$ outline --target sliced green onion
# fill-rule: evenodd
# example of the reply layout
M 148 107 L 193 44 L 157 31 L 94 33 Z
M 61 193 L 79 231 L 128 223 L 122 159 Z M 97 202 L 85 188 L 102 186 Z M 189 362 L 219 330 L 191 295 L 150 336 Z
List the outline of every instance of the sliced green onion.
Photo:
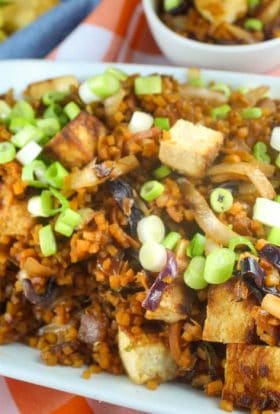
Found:
M 251 11 L 260 5 L 261 1 L 262 0 L 248 0 L 248 4 L 249 8 Z
M 144 200 L 149 202 L 154 200 L 160 196 L 164 191 L 164 185 L 159 182 L 155 180 L 154 180 L 146 182 L 141 188 L 140 191 L 140 195 Z
M 148 130 L 153 126 L 154 120 L 153 116 L 147 113 L 140 111 L 135 111 L 132 116 L 128 125 L 129 132 L 136 133 Z
M 11 140 L 14 145 L 20 148 L 24 147 L 25 145 L 31 141 L 38 141 L 43 138 L 43 132 L 38 128 L 32 125 L 27 125 L 13 136 Z
M 276 202 L 280 203 L 280 195 L 276 195 L 275 198 L 275 202 Z
M 67 175 L 68 175 L 68 171 L 57 161 L 56 161 L 49 166 L 46 172 L 46 179 L 49 184 L 54 187 L 59 189 L 63 188 L 64 184 L 64 180 Z
M 163 221 L 158 216 L 154 215 L 150 215 L 145 217 L 140 220 L 139 221 L 137 225 L 137 236 L 141 243 L 152 241 L 160 243 L 163 241 L 165 234 L 165 227 Z
M 60 129 L 60 124 L 58 119 L 56 118 L 47 118 L 45 119 L 38 119 L 36 122 L 37 127 L 43 132 L 43 134 L 47 136 L 48 137 L 53 137 Z
M 58 91 L 48 91 L 43 94 L 42 99 L 43 104 L 46 106 L 52 105 L 54 103 L 59 102 L 63 100 L 67 94 L 66 92 Z
M 80 113 L 81 111 L 80 107 L 73 101 L 70 101 L 64 108 L 64 112 L 68 117 L 71 120 L 75 119 Z
M 164 165 L 162 165 L 153 171 L 153 176 L 154 174 L 155 178 L 160 179 L 164 178 L 171 174 L 172 170 L 168 167 Z
M 274 127 L 272 130 L 270 141 L 270 146 L 277 151 L 280 151 L 280 127 L 278 126 L 279 127 Z
M 177 232 L 170 232 L 164 239 L 162 242 L 162 245 L 166 248 L 172 250 L 175 248 L 178 242 L 181 238 L 181 235 Z
M 196 233 L 193 237 L 191 241 L 186 250 L 187 257 L 188 256 L 192 258 L 198 256 L 202 256 L 204 253 L 206 243 L 206 239 L 205 236 L 199 233 Z
M 27 165 L 29 164 L 37 158 L 42 151 L 43 148 L 35 142 L 33 141 L 32 141 L 28 143 L 23 147 L 22 147 L 20 151 L 18 151 L 16 155 L 16 159 L 23 165 Z
M 8 119 L 11 113 L 11 108 L 4 100 L 0 100 L 0 121 Z
M 228 104 L 224 104 L 224 105 L 219 106 L 212 109 L 211 112 L 211 117 L 216 120 L 222 120 L 226 119 L 228 115 L 231 110 L 231 108 Z
M 258 197 L 253 208 L 253 219 L 259 221 L 263 224 L 273 227 L 280 227 L 280 206 L 279 202 L 270 200 L 266 198 Z
M 227 84 L 223 83 L 217 83 L 213 85 L 212 85 L 210 89 L 214 91 L 221 92 L 228 98 L 229 98 L 231 94 L 231 90 L 229 86 Z
M 42 188 L 46 187 L 46 183 L 45 176 L 47 168 L 43 161 L 37 160 L 36 160 L 27 165 L 25 165 L 22 170 L 22 177 L 21 175 L 22 180 L 27 182 L 29 186 L 35 187 L 38 188 Z
M 63 110 L 61 106 L 57 104 L 53 104 L 46 109 L 43 115 L 43 116 L 45 119 L 52 118 L 58 119 L 59 123 L 60 123 L 61 127 L 65 126 L 68 122 L 69 121 L 67 116 L 63 113 Z
M 255 31 L 262 31 L 263 27 L 263 22 L 261 20 L 254 18 L 247 18 L 244 23 L 244 27 L 246 30 Z
M 67 237 L 70 237 L 73 233 L 75 228 L 81 224 L 82 219 L 80 215 L 80 214 L 73 210 L 68 208 L 61 213 L 58 218 L 55 225 L 55 231 Z
M 237 91 L 244 95 L 248 93 L 250 89 L 249 87 L 245 86 L 241 86 L 235 90 Z
M 102 99 L 105 99 L 117 93 L 120 89 L 121 85 L 119 80 L 113 75 L 109 73 L 104 73 L 106 74 L 95 76 L 87 80 L 87 83 L 90 89 L 94 94 Z
M 197 290 L 204 289 L 208 284 L 204 278 L 204 272 L 206 260 L 204 257 L 198 256 L 193 258 L 192 258 L 184 274 L 184 281 L 186 285 L 193 289 Z
M 254 145 L 253 150 L 253 154 L 255 158 L 256 159 L 265 163 L 269 163 L 271 162 L 271 158 L 270 157 L 267 153 L 267 146 L 265 143 L 261 142 L 258 142 Z
M 47 257 L 53 255 L 57 252 L 57 248 L 56 241 L 51 225 L 49 225 L 42 227 L 39 231 L 39 242 L 41 251 L 43 255 L 43 256 Z
M 60 193 L 54 189 L 49 189 L 51 190 L 46 190 L 42 191 L 41 195 L 42 209 L 43 213 L 48 217 L 56 215 L 56 214 L 61 212 L 68 208 L 69 204 L 68 200 Z M 55 200 L 59 201 L 60 206 L 59 207 L 55 207 Z
M 182 4 L 182 0 L 164 0 L 164 4 L 163 6 L 165 11 L 168 12 L 178 7 Z
M 30 121 L 27 120 L 23 118 L 12 118 L 10 121 L 9 126 L 9 130 L 13 133 L 15 134 L 21 130 L 25 127 L 30 125 L 31 124 Z
M 275 160 L 275 164 L 279 169 L 280 167 L 280 155 L 279 153 Z
M 49 215 L 45 214 L 42 204 L 42 200 L 41 196 L 35 196 L 31 198 L 30 198 L 27 205 L 28 212 L 34 217 L 49 217 L 47 216 Z
M 168 118 L 166 117 L 158 117 L 154 119 L 154 125 L 162 129 L 163 130 L 167 130 L 167 132 L 170 128 L 170 123 Z
M 167 252 L 165 247 L 158 243 L 151 241 L 143 244 L 139 252 L 139 259 L 140 263 L 144 269 L 153 272 L 160 272 L 164 267 L 166 263 L 167 259 Z
M 32 121 L 35 117 L 35 112 L 33 108 L 28 102 L 24 100 L 19 100 L 12 109 L 12 111 L 10 117 L 13 118 L 23 118 L 27 120 Z
M 192 68 L 188 70 L 188 82 L 191 86 L 196 87 L 205 87 L 206 85 L 205 81 L 201 78 L 201 72 L 199 69 L 195 68 Z
M 210 253 L 207 257 L 206 260 L 204 272 L 204 278 L 208 283 L 213 284 L 220 284 L 226 282 L 232 275 L 234 267 L 235 261 L 235 253 L 231 250 L 227 248 L 219 248 Z
M 267 239 L 268 242 L 278 246 L 280 246 L 280 228 L 276 227 L 273 227 L 269 232 Z
M 219 213 L 227 211 L 232 207 L 233 201 L 233 197 L 231 191 L 227 189 L 223 188 L 216 188 L 211 192 L 210 197 L 210 204 L 212 208 L 215 212 Z
M 106 73 L 107 73 L 116 77 L 119 81 L 123 82 L 124 81 L 128 78 L 128 75 L 123 71 L 119 69 L 114 67 L 111 67 L 106 69 Z
M 247 108 L 243 109 L 241 114 L 244 120 L 245 119 L 257 119 L 261 117 L 262 115 L 262 109 L 258 107 L 253 107 L 251 108 Z
M 161 76 L 157 75 L 152 75 L 154 76 L 139 77 L 135 78 L 134 85 L 135 94 L 137 95 L 154 94 L 158 94 L 162 93 L 162 80 Z
M 229 243 L 229 246 L 228 246 L 230 250 L 235 251 L 236 248 L 240 246 L 244 246 L 248 247 L 251 252 L 255 255 L 257 255 L 257 252 L 252 242 L 247 238 L 243 236 L 237 236 L 239 237 L 232 238 Z
M 16 155 L 16 150 L 14 146 L 11 142 L 1 142 L 0 145 L 0 164 L 4 164 L 10 162 L 14 160 Z

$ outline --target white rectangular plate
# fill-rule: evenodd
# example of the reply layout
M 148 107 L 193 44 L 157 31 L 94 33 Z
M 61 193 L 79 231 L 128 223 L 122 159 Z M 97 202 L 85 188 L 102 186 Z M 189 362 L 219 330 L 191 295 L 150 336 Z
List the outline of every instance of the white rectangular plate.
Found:
M 136 409 L 155 414 L 190 414 L 197 413 L 220 414 L 217 399 L 205 397 L 202 392 L 196 391 L 185 385 L 170 383 L 161 385 L 156 391 L 150 391 L 143 387 L 134 385 L 125 377 L 118 377 L 107 374 L 94 375 L 91 379 L 85 380 L 81 378 L 82 369 L 56 366 L 52 367 L 45 366 L 40 360 L 38 351 L 27 347 L 21 344 L 13 344 L 0 347 L 0 374 L 6 376 L 84 396 Z M 106 65 L 97 63 L 33 61 L 18 60 L 20 61 L 0 61 L 0 95 L 10 88 L 14 88 L 19 95 L 28 83 L 61 75 L 74 74 L 80 79 L 84 79 L 92 75 L 103 72 Z M 213 80 L 227 83 L 235 87 L 243 85 L 255 86 L 263 84 L 271 87 L 272 96 L 280 97 L 280 79 L 257 75 L 216 71 L 203 71 L 203 78 L 208 81 Z M 160 66 L 129 65 L 119 64 L 118 67 L 129 73 L 137 73 L 146 74 L 153 73 L 172 74 L 180 81 L 186 80 L 186 69 Z

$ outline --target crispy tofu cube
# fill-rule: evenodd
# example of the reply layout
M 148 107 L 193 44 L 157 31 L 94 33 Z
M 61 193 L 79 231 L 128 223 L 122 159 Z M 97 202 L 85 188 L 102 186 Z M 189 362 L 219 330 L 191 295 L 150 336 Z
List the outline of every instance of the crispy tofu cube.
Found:
M 29 85 L 28 86 L 24 93 L 25 96 L 33 100 L 40 100 L 44 93 L 51 91 L 68 92 L 72 86 L 76 87 L 80 86 L 78 80 L 73 76 L 64 76 L 42 81 L 36 82 Z
M 235 287 L 237 283 L 240 283 L 236 277 L 223 284 L 210 287 L 208 293 L 207 315 L 203 331 L 203 340 L 212 342 L 231 343 L 254 343 L 256 338 L 254 318 L 251 312 L 253 308 L 257 303 L 253 295 L 249 295 L 245 300 L 236 301 Z M 244 288 L 246 289 L 245 283 Z
M 187 312 L 190 308 L 192 304 L 192 296 L 190 292 L 187 288 L 182 281 L 176 281 L 170 284 L 164 291 L 159 305 L 155 311 L 151 311 L 147 310 L 145 316 L 148 320 L 161 320 L 167 323 L 174 323 L 187 318 Z
M 98 141 L 98 139 L 104 136 L 106 132 L 104 125 L 95 117 L 85 112 L 81 112 L 75 119 L 70 122 L 49 142 L 45 148 L 46 153 L 58 160 L 65 166 L 70 168 L 75 167 L 81 167 L 89 163 L 94 158 Z
M 35 223 L 35 221 L 30 214 L 27 209 L 27 204 L 24 202 L 18 202 L 17 204 L 13 204 L 6 209 L 1 210 L 0 231 L 1 236 L 27 236 L 31 228 Z
M 172 168 L 192 177 L 201 177 L 204 175 L 207 168 L 214 160 L 218 153 L 223 143 L 224 138 L 221 132 L 200 125 L 196 125 L 190 122 L 181 119 L 177 121 L 175 125 L 170 130 L 171 139 L 167 140 L 161 141 L 160 146 L 159 157 L 163 164 L 165 164 Z
M 246 0 L 195 0 L 195 5 L 200 14 L 206 19 L 212 23 L 216 24 L 224 22 L 231 23 L 242 17 L 247 13 L 248 9 L 248 1 Z
M 259 410 L 263 412 L 263 410 L 280 410 L 280 347 L 256 345 L 232 344 L 228 344 L 227 349 L 225 372 L 225 383 L 223 391 L 223 399 L 233 402 L 235 406 Z
M 157 335 L 149 334 L 144 334 L 136 336 L 131 335 L 127 330 L 120 328 L 118 335 L 118 343 L 120 355 L 125 369 L 128 375 L 133 382 L 137 384 L 143 384 L 152 379 L 159 379 L 163 381 L 167 381 L 173 379 L 176 375 L 177 367 L 172 358 L 169 350 Z

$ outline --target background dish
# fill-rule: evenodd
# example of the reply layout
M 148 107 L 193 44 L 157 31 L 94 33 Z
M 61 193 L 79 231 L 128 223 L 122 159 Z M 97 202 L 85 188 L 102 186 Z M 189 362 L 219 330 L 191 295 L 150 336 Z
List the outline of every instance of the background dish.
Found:
M 216 414 L 220 413 L 217 400 L 207 398 L 183 385 L 175 384 L 164 384 L 155 392 L 148 391 L 145 387 L 141 387 L 131 384 L 127 378 L 121 377 L 114 377 L 107 374 L 94 375 L 90 380 L 81 379 L 81 370 L 63 367 L 48 367 L 42 364 L 39 360 L 37 351 L 18 344 L 0 346 L 0 374 L 86 396 L 134 408 L 148 412 L 167 414 L 205 411 L 209 414 Z M 21 92 L 28 83 L 38 80 L 66 74 L 73 74 L 82 79 L 94 74 L 101 73 L 107 65 L 103 64 L 81 63 L 59 63 L 40 61 L 5 61 L 0 63 L 0 70 L 3 75 L 0 81 L 0 94 L 9 88 L 14 87 L 17 92 Z M 117 65 L 128 73 L 138 73 L 145 74 L 158 72 L 173 74 L 179 80 L 183 81 L 186 77 L 186 69 L 166 67 L 131 65 Z M 244 84 L 245 75 L 241 74 L 206 71 L 201 74 L 205 79 L 228 83 L 236 87 Z M 276 78 L 250 75 L 250 85 L 265 84 L 271 87 L 275 97 L 280 96 L 280 80 Z
M 208 44 L 184 38 L 171 30 L 161 21 L 157 13 L 157 0 L 143 0 L 143 6 L 151 30 L 158 45 L 163 53 L 173 62 L 178 65 L 198 66 L 201 67 L 240 71 L 247 71 L 259 73 L 268 71 L 279 65 L 280 39 L 275 39 L 250 45 L 243 45 L 225 46 Z

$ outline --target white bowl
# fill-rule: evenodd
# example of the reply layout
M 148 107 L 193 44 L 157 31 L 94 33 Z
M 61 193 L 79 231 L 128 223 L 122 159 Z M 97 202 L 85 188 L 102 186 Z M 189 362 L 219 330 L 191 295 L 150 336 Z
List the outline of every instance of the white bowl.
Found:
M 158 0 L 143 0 L 143 6 L 150 28 L 159 47 L 169 60 L 178 65 L 184 65 L 235 71 L 243 71 L 248 72 L 261 73 L 269 71 L 280 65 L 280 39 L 275 39 L 250 45 L 239 45 L 229 46 L 208 44 L 184 38 L 171 30 L 161 21 L 157 14 L 157 8 Z

